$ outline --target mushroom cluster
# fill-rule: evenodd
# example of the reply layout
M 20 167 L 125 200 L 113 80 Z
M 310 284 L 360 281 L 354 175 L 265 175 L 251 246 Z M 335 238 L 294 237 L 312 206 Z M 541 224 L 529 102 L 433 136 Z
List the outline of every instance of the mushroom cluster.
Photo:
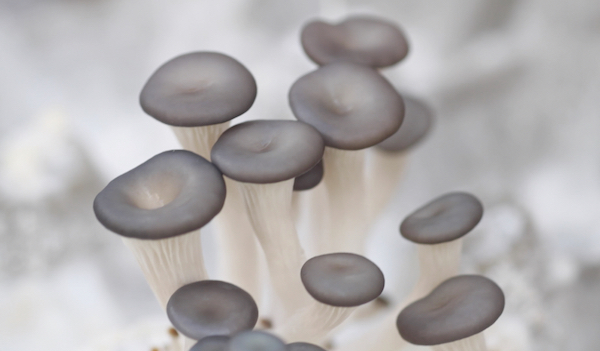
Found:
M 320 21 L 309 22 L 302 30 L 301 41 L 305 52 L 319 67 L 296 80 L 289 90 L 289 106 L 297 120 L 254 120 L 230 126 L 230 121 L 250 109 L 257 95 L 257 85 L 248 68 L 227 55 L 213 52 L 192 52 L 172 59 L 157 69 L 140 92 L 140 104 L 147 114 L 172 127 L 184 150 L 163 152 L 109 183 L 96 197 L 93 207 L 99 221 L 108 229 L 120 235 L 137 260 L 149 284 L 174 327 L 185 337 L 178 350 L 279 351 L 323 351 L 336 329 L 357 309 L 377 299 L 384 289 L 384 273 L 363 254 L 369 227 L 391 198 L 409 149 L 426 135 L 432 124 L 432 111 L 417 98 L 403 98 L 378 70 L 398 63 L 408 54 L 408 42 L 397 25 L 377 17 L 355 16 L 333 25 Z M 458 276 L 461 240 L 480 220 L 484 210 L 477 197 L 456 191 L 433 200 L 404 219 L 400 228 L 402 236 L 418 245 L 421 278 L 410 295 L 385 318 L 370 337 L 335 347 L 341 350 L 398 350 L 406 342 L 425 345 L 477 345 L 445 349 L 480 350 L 486 345 L 480 333 L 500 316 L 505 302 L 501 289 L 485 277 Z M 203 265 L 201 228 L 214 218 L 218 229 L 219 277 L 209 277 Z M 309 246 L 302 245 L 297 229 L 301 209 L 310 216 Z M 254 330 L 260 317 L 269 332 Z M 300 193 L 307 196 L 299 202 Z

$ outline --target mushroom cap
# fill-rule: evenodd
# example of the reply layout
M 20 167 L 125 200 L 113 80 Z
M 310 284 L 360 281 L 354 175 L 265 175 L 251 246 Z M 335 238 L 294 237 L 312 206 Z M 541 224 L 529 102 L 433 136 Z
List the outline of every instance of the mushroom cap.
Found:
M 403 121 L 398 131 L 376 146 L 379 150 L 390 152 L 402 152 L 412 147 L 422 140 L 429 131 L 433 122 L 433 114 L 431 110 L 426 104 L 419 100 L 411 97 L 403 96 L 405 107 L 405 112 Z
M 372 146 L 381 142 L 397 131 L 402 122 L 404 114 L 404 104 L 402 98 L 388 81 L 375 70 L 369 67 L 357 64 L 344 62 L 338 62 L 326 65 L 299 78 L 292 86 L 289 93 L 289 102 L 292 110 L 297 119 L 312 125 L 322 134 L 326 145 L 334 148 L 350 150 L 357 150 Z
M 408 54 L 408 43 L 403 33 L 397 25 L 381 18 L 366 16 L 353 16 L 337 24 L 331 24 L 318 20 L 309 23 L 302 29 L 301 40 L 304 50 L 311 60 L 319 65 L 323 65 L 337 61 L 345 61 L 375 67 L 385 67 L 393 65 L 403 59 Z
M 300 191 L 309 190 L 317 186 L 321 181 L 323 177 L 324 173 L 323 164 L 322 159 L 312 168 L 308 171 L 296 177 L 294 182 L 293 191 Z
M 382 272 L 373 262 L 362 256 L 350 253 L 333 253 L 314 257 L 305 262 L 301 270 L 301 279 L 308 293 L 319 302 L 329 305 L 341 307 L 351 307 L 364 304 L 378 297 L 384 289 L 384 277 Z
M 325 351 L 324 349 L 316 345 L 310 343 L 302 342 L 295 342 L 286 345 L 286 351 Z
M 483 207 L 481 203 L 477 198 L 470 194 L 462 192 L 453 192 L 441 196 L 431 201 L 422 207 L 418 209 L 405 218 L 400 227 L 400 232 L 403 237 L 413 242 L 421 244 L 437 244 L 455 240 L 463 236 L 472 230 L 479 222 L 483 214 Z
M 433 290 L 430 294 L 406 307 L 399 315 L 397 319 L 397 327 L 401 337 L 412 344 L 421 345 L 437 345 L 447 343 L 469 337 L 483 331 L 494 323 L 503 312 L 505 301 L 504 294 L 498 285 L 489 279 L 479 275 L 461 275 L 446 280 Z
M 215 335 L 209 336 L 203 338 L 196 343 L 189 351 L 227 351 L 228 345 L 230 338 L 229 336 L 219 335 Z
M 211 153 L 211 158 L 215 165 L 228 177 L 241 182 L 265 184 L 278 182 L 293 178 L 306 172 L 318 163 L 322 158 L 324 150 L 324 142 L 318 131 L 310 125 L 296 121 L 282 120 L 253 120 L 236 125 L 224 132 L 215 144 Z
M 93 206 L 94 211 L 100 223 L 110 230 L 125 237 L 158 240 L 184 234 L 200 228 L 209 222 L 223 207 L 226 191 L 222 174 L 214 165 L 199 155 L 183 150 L 172 150 L 157 155 L 130 171 L 114 179 L 96 196 Z
M 285 351 L 286 347 L 285 343 L 277 337 L 269 333 L 261 331 L 246 331 L 236 335 L 230 340 L 228 351 Z
M 212 52 L 192 52 L 174 58 L 164 64 L 155 71 L 142 89 L 140 96 L 140 103 L 142 108 L 147 114 L 168 125 L 186 127 L 204 126 L 226 122 L 246 112 L 252 105 L 255 99 L 257 91 L 256 83 L 250 72 L 240 63 L 234 59 L 224 54 Z
M 199 340 L 205 337 L 215 335 L 231 335 L 254 327 L 258 319 L 258 308 L 252 297 L 244 290 L 230 283 L 212 280 L 205 280 L 186 285 L 180 288 L 172 295 L 167 304 L 167 315 L 174 327 L 183 334 L 192 339 Z

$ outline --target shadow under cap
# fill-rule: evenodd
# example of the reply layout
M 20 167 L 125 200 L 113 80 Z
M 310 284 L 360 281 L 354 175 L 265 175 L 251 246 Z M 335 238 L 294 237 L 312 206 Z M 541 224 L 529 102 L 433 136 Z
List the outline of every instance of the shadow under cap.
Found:
M 463 236 L 469 232 L 478 224 L 482 217 L 483 213 L 483 207 L 481 203 L 477 198 L 470 194 L 462 192 L 454 192 L 446 194 L 435 199 L 415 211 L 405 218 L 400 227 L 400 232 L 403 237 L 413 242 L 421 244 L 437 244 L 455 240 Z
M 94 201 L 93 208 L 97 218 L 106 228 L 125 237 L 154 240 L 167 238 L 191 232 L 206 225 L 223 207 L 226 191 L 222 174 L 213 164 L 196 154 L 183 150 L 172 150 L 157 155 L 130 171 L 114 179 L 97 195 Z
M 430 108 L 423 102 L 415 98 L 403 96 L 405 107 L 405 112 L 403 121 L 398 131 L 376 146 L 380 150 L 388 152 L 402 152 L 412 147 L 423 139 L 427 135 L 431 128 L 433 121 L 433 114 Z
M 275 120 L 256 120 L 239 124 L 225 131 L 213 147 L 211 154 L 211 158 L 216 166 L 228 177 L 241 182 L 262 184 L 279 182 L 293 178 L 308 171 L 321 160 L 324 150 L 324 142 L 318 131 L 310 125 L 297 121 Z
M 228 351 L 228 345 L 230 338 L 229 336 L 217 335 L 209 336 L 203 338 L 194 345 L 189 351 Z
M 404 114 L 404 104 L 401 97 L 390 83 L 376 71 L 369 67 L 351 63 L 340 62 L 326 65 L 299 78 L 292 86 L 289 93 L 289 102 L 292 110 L 297 119 L 313 126 L 322 134 L 327 146 L 340 149 L 351 150 L 357 150 L 369 147 L 381 142 L 397 131 L 402 122 Z
M 315 300 L 328 305 L 340 307 L 350 307 L 362 305 L 378 297 L 384 289 L 384 277 L 382 272 L 373 262 L 362 256 L 350 253 L 333 253 L 314 257 L 308 260 L 301 269 L 301 279 L 307 291 Z
M 280 339 L 272 334 L 260 331 L 247 331 L 236 335 L 230 340 L 228 351 L 286 351 L 286 344 Z
M 479 275 L 462 275 L 448 279 L 438 286 L 427 296 L 406 307 L 399 315 L 397 321 L 397 327 L 401 337 L 412 344 L 421 345 L 439 345 L 470 337 L 485 330 L 495 322 L 503 312 L 505 301 L 504 294 L 498 285 L 489 279 Z
M 385 67 L 393 65 L 403 59 L 408 53 L 408 43 L 403 33 L 397 25 L 381 18 L 366 16 L 353 16 L 337 24 L 331 24 L 318 20 L 308 23 L 303 29 L 301 35 L 301 42 L 304 50 L 311 60 L 320 65 L 326 64 L 337 61 L 345 61 L 375 67 Z
M 258 309 L 256 303 L 246 291 L 230 283 L 212 280 L 206 280 L 182 286 L 172 295 L 167 304 L 167 314 L 174 327 L 184 335 L 195 340 L 200 340 L 205 337 L 215 335 L 231 335 L 254 327 L 258 319 Z
M 252 75 L 241 63 L 226 55 L 213 52 L 194 52 L 179 56 L 165 63 L 154 72 L 143 88 L 140 95 L 140 103 L 142 108 L 147 114 L 168 125 L 184 127 L 195 127 L 222 123 L 230 120 L 246 112 L 252 105 L 255 99 L 257 91 L 256 83 Z
M 294 182 L 293 191 L 300 191 L 309 190 L 315 187 L 320 183 L 323 178 L 324 172 L 323 163 L 321 159 L 313 168 L 308 171 L 295 178 Z
M 310 343 L 302 342 L 295 342 L 286 345 L 286 351 L 325 351 L 324 349 L 316 345 Z

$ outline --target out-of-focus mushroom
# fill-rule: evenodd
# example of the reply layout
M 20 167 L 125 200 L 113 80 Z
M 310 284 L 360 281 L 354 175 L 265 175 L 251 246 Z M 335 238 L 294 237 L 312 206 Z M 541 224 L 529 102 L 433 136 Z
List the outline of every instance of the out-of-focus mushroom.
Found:
M 364 239 L 368 224 L 364 168 L 364 149 L 381 142 L 396 132 L 401 125 L 404 113 L 404 106 L 402 98 L 385 78 L 372 68 L 354 63 L 339 62 L 326 65 L 298 79 L 290 89 L 289 100 L 292 111 L 298 120 L 311 124 L 322 134 L 327 147 L 323 159 L 325 171 L 324 180 L 329 199 L 330 233 L 320 235 L 321 241 L 318 248 L 320 253 L 341 251 L 352 252 L 362 252 Z
M 246 67 L 236 60 L 224 54 L 213 52 L 192 52 L 174 58 L 164 64 L 153 73 L 141 91 L 140 102 L 142 109 L 157 120 L 171 126 L 183 148 L 194 152 L 210 160 L 210 150 L 223 131 L 229 127 L 230 120 L 244 113 L 253 105 L 257 92 L 256 82 Z M 258 266 L 249 271 L 242 269 L 247 267 L 248 262 L 258 262 L 259 252 L 236 185 L 226 181 L 229 193 L 222 212 L 215 221 L 220 233 L 217 238 L 220 248 L 225 254 L 219 257 L 220 274 L 226 279 L 240 285 L 258 299 L 260 295 L 260 279 Z
M 168 302 L 166 311 L 170 321 L 177 330 L 185 336 L 194 340 L 200 340 L 206 337 L 215 335 L 230 336 L 239 332 L 253 329 L 258 319 L 258 309 L 256 303 L 248 293 L 236 286 L 222 281 L 206 280 L 185 285 L 174 292 Z
M 215 166 L 200 156 L 186 150 L 174 150 L 165 152 L 155 156 L 141 165 L 111 181 L 96 197 L 93 205 L 94 211 L 100 223 L 110 230 L 122 236 L 124 242 L 133 253 L 160 304 L 164 308 L 171 294 L 183 285 L 206 278 L 199 229 L 209 222 L 222 209 L 226 192 L 222 174 Z
M 430 294 L 406 307 L 398 316 L 396 324 L 399 332 L 403 339 L 413 344 L 422 345 L 430 345 L 436 351 L 486 351 L 485 339 L 482 332 L 494 323 L 503 312 L 505 301 L 504 294 L 498 285 L 489 279 L 476 275 L 462 275 L 448 279 L 433 290 Z
M 246 331 L 236 335 L 230 340 L 227 351 L 285 351 L 286 347 L 285 343 L 277 337 L 269 333 L 261 331 Z
M 370 216 L 371 222 L 379 215 L 391 199 L 398 184 L 408 156 L 408 152 L 424 138 L 430 130 L 433 122 L 433 114 L 430 108 L 420 100 L 403 95 L 405 106 L 405 115 L 401 126 L 396 133 L 370 149 L 368 172 L 368 189 Z
M 402 60 L 408 54 L 408 43 L 403 33 L 396 24 L 380 18 L 365 16 L 352 16 L 337 24 L 331 24 L 318 20 L 309 23 L 302 29 L 301 42 L 304 50 L 311 60 L 320 65 L 341 61 L 350 62 L 378 68 L 390 66 Z
M 349 344 L 345 349 L 352 350 L 375 349 L 382 351 L 390 351 L 399 349 L 406 343 L 403 339 L 398 337 L 394 324 L 395 318 L 405 306 L 426 295 L 445 280 L 458 274 L 460 262 L 462 243 L 462 237 L 473 229 L 479 222 L 483 214 L 483 206 L 477 198 L 470 194 L 462 192 L 453 192 L 441 196 L 431 201 L 407 216 L 401 225 L 400 231 L 403 236 L 417 244 L 419 263 L 419 279 L 412 291 L 381 323 L 376 325 L 369 331 L 373 337 Z
M 239 124 L 226 131 L 212 149 L 212 159 L 216 166 L 228 177 L 237 181 L 244 198 L 249 217 L 258 239 L 265 253 L 272 282 L 282 307 L 276 310 L 283 316 L 288 315 L 308 300 L 302 288 L 298 274 L 305 258 L 304 253 L 299 241 L 292 215 L 291 202 L 294 178 L 314 167 L 322 157 L 324 145 L 321 135 L 310 125 L 296 121 L 268 120 L 259 120 Z
M 340 324 L 354 311 L 355 307 L 362 305 L 375 299 L 380 295 L 384 287 L 384 277 L 381 271 L 374 263 L 362 256 L 350 253 L 334 253 L 313 257 L 303 265 L 301 272 L 302 281 L 306 290 L 315 300 L 312 304 L 293 316 L 282 326 L 275 330 L 287 341 L 297 341 L 320 342 L 334 328 Z

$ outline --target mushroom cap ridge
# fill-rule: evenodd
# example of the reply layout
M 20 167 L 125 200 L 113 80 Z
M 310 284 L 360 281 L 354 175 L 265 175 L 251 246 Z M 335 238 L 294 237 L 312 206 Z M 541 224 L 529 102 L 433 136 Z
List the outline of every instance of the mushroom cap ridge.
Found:
M 433 123 L 433 113 L 429 107 L 423 102 L 418 99 L 403 95 L 405 106 L 405 110 L 404 119 L 398 131 L 380 143 L 376 145 L 377 149 L 391 153 L 402 152 L 412 147 L 420 142 L 429 132 Z
M 481 332 L 493 324 L 503 312 L 505 301 L 504 294 L 498 285 L 489 279 L 479 275 L 461 275 L 446 280 L 433 290 L 430 294 L 406 307 L 399 315 L 397 319 L 397 327 L 400 334 L 406 341 L 418 345 L 438 345 L 466 338 Z
M 198 340 L 211 335 L 223 335 L 228 336 L 254 327 L 258 319 L 258 308 L 252 297 L 244 290 L 230 283 L 212 280 L 205 280 L 186 285 L 180 288 L 172 295 L 167 304 L 167 314 L 174 327 L 183 334 L 191 338 Z
M 208 336 L 203 338 L 196 343 L 189 351 L 227 351 L 227 349 L 230 338 L 229 336 L 219 335 Z
M 396 132 L 402 123 L 404 112 L 404 104 L 402 98 L 391 84 L 375 70 L 369 67 L 357 64 L 345 62 L 336 62 L 321 67 L 299 78 L 292 86 L 289 92 L 289 104 L 296 118 L 315 127 L 323 136 L 326 145 L 335 148 L 349 150 L 358 150 L 373 146 L 381 142 Z
M 187 233 L 202 227 L 218 214 L 223 206 L 226 193 L 225 184 L 221 172 L 211 163 L 197 154 L 183 150 L 171 150 L 157 155 L 128 172 L 114 179 L 96 196 L 93 206 L 97 219 L 108 229 L 122 236 L 141 239 L 163 239 Z
M 438 244 L 455 240 L 463 236 L 472 230 L 479 222 L 483 214 L 483 207 L 480 201 L 472 195 L 464 192 L 453 192 L 441 196 L 431 201 L 415 211 L 405 218 L 400 227 L 401 235 L 407 239 L 416 243 L 423 244 Z
M 285 343 L 277 337 L 269 333 L 261 331 L 245 331 L 234 336 L 230 341 L 228 351 L 285 351 L 286 347 Z
M 324 349 L 316 345 L 310 343 L 302 342 L 295 342 L 286 345 L 286 351 L 325 351 Z
M 309 190 L 317 186 L 321 181 L 323 177 L 324 173 L 324 169 L 322 160 L 312 168 L 308 171 L 296 177 L 294 181 L 293 191 L 300 191 Z
M 290 120 L 253 120 L 236 125 L 224 132 L 215 144 L 211 152 L 211 158 L 215 165 L 228 177 L 241 182 L 262 184 L 279 182 L 293 178 L 307 172 L 321 160 L 324 152 L 324 143 L 320 134 L 314 127 L 302 122 Z
M 314 257 L 305 262 L 301 270 L 301 279 L 307 291 L 315 300 L 328 305 L 342 307 L 350 307 L 362 305 L 378 297 L 384 289 L 384 277 L 382 272 L 373 262 L 362 256 L 351 253 L 333 253 Z
M 311 60 L 320 65 L 326 64 L 337 61 L 346 61 L 373 67 L 386 67 L 395 64 L 408 55 L 408 44 L 404 35 L 397 25 L 381 18 L 362 15 L 364 16 L 352 16 L 337 24 L 331 24 L 318 20 L 312 21 L 305 25 L 301 34 L 301 42 L 304 50 Z
M 246 112 L 253 105 L 257 91 L 256 83 L 251 73 L 238 61 L 224 54 L 213 52 L 192 52 L 174 58 L 164 64 L 155 71 L 146 83 L 140 94 L 140 103 L 143 110 L 152 117 L 168 125 L 184 127 L 192 127 L 216 124 L 226 122 Z

